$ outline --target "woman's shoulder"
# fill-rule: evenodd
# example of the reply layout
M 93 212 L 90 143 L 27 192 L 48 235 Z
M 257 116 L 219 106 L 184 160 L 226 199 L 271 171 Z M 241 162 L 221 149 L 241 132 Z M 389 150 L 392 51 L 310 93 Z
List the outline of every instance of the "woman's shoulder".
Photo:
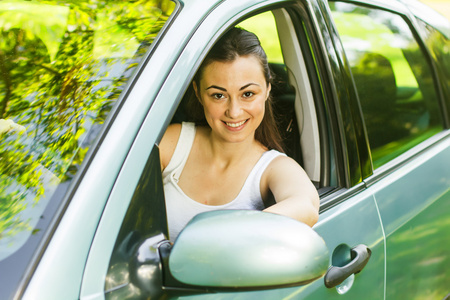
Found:
M 159 145 L 161 165 L 161 168 L 163 171 L 168 164 L 175 150 L 181 132 L 182 124 L 175 123 L 177 124 L 172 124 L 167 128 Z
M 169 125 L 159 145 L 160 153 L 161 167 L 163 171 L 166 168 L 175 152 L 178 144 L 181 142 L 182 146 L 187 146 L 193 143 L 197 133 L 201 127 L 197 127 L 194 122 L 184 122 L 180 124 L 176 123 Z
M 160 148 L 165 147 L 171 145 L 176 145 L 176 144 L 181 132 L 182 124 L 176 123 L 172 124 L 170 124 L 166 130 L 160 143 Z
M 272 154 L 273 158 L 269 165 L 272 169 L 277 170 L 289 169 L 293 168 L 298 169 L 302 169 L 300 165 L 292 158 L 283 153 L 276 150 L 270 150 L 271 154 Z
M 265 170 L 263 174 L 263 180 L 270 181 L 272 177 L 278 179 L 286 176 L 290 177 L 292 176 L 296 176 L 300 173 L 304 173 L 303 169 L 295 160 L 288 156 L 283 153 L 279 152 L 275 150 L 270 150 L 271 154 L 272 154 L 272 158 L 270 162 Z

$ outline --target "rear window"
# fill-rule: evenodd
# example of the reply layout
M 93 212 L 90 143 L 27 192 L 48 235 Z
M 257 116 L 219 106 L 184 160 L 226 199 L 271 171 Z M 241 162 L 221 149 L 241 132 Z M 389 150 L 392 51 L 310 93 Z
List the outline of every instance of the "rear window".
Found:
M 388 11 L 340 2 L 331 2 L 330 6 L 335 23 L 340 34 L 351 69 L 359 97 L 370 144 L 374 167 L 378 168 L 437 133 L 443 130 L 443 122 L 433 74 L 425 53 L 408 24 L 401 16 Z
M 9 274 L 1 278 L 0 299 L 10 298 L 3 287 L 11 288 L 8 282 L 20 277 L 49 223 L 54 216 L 47 211 L 52 209 L 54 214 L 70 183 L 105 123 L 106 118 L 126 85 L 175 8 L 175 4 L 170 1 L 62 1 L 0 1 L 0 239 L 0 270 Z

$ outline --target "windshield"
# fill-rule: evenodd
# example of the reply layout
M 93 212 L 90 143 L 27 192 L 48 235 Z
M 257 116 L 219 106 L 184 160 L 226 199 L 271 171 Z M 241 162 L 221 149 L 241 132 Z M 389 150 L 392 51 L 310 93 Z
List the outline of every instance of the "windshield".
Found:
M 89 148 L 93 145 L 109 113 L 119 98 L 127 82 L 131 78 L 174 9 L 174 3 L 166 0 L 124 2 L 103 0 L 69 1 L 54 0 L 50 1 L 0 1 L 0 233 L 0 251 L 1 299 L 10 298 L 4 287 L 12 288 L 9 282 L 21 277 L 23 272 L 52 218 L 57 210 L 71 180 L 76 174 Z M 18 273 L 13 277 L 10 272 Z

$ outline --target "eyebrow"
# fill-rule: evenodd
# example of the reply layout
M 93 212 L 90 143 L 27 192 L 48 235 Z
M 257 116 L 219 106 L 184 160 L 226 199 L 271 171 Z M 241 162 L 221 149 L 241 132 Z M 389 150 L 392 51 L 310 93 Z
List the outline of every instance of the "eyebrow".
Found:
M 214 85 L 212 85 L 207 88 L 206 89 L 206 90 L 214 88 L 217 89 L 221 90 L 226 92 L 227 90 L 225 88 Z M 253 85 L 259 86 L 259 84 L 255 83 L 249 83 L 243 86 L 239 89 L 240 91 L 245 89 L 250 86 Z
M 210 86 L 204 90 L 212 89 L 213 88 L 221 90 L 226 92 L 227 90 L 226 89 L 215 85 L 212 85 Z

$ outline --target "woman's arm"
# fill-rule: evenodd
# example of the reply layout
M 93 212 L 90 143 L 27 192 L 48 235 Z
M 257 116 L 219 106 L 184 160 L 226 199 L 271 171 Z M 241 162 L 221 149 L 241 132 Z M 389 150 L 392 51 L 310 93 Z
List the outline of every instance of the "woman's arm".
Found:
M 293 218 L 306 224 L 312 226 L 318 221 L 319 201 L 319 196 L 316 189 L 306 173 L 297 162 L 288 157 L 281 156 L 274 159 L 269 165 L 265 171 L 262 178 L 262 187 L 271 191 L 275 199 L 276 203 L 263 211 L 284 215 Z

